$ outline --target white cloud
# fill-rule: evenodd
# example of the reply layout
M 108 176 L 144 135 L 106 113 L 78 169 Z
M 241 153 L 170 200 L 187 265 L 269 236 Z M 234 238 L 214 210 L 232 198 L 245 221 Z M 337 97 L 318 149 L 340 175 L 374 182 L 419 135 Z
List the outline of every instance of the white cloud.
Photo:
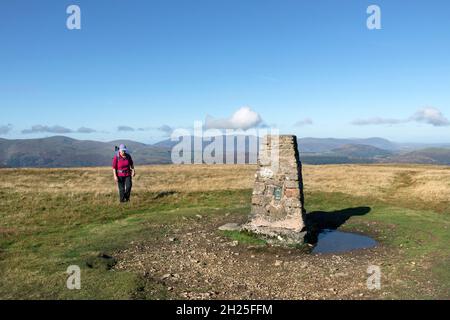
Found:
M 448 126 L 450 125 L 450 121 L 445 117 L 441 111 L 436 108 L 432 107 L 426 107 L 416 112 L 411 118 L 411 120 L 425 123 L 430 124 L 434 126 Z
M 163 132 L 165 136 L 170 136 L 174 130 L 173 128 L 168 125 L 163 125 L 159 127 L 158 130 Z
M 40 125 L 37 125 L 33 126 L 29 129 L 22 130 L 22 134 L 48 133 L 59 134 L 79 133 L 88 134 L 98 132 L 94 129 L 85 127 L 81 127 L 75 131 L 71 129 L 57 125 L 53 126 Z
M 397 119 L 384 118 L 376 117 L 372 117 L 374 118 L 364 119 L 358 119 L 353 121 L 352 124 L 355 125 L 382 125 L 387 124 L 389 125 L 402 123 L 407 121 L 403 120 Z
M 437 127 L 440 126 L 450 126 L 450 122 L 443 114 L 439 109 L 432 107 L 427 107 L 417 111 L 415 114 L 406 119 L 383 118 L 379 117 L 375 117 L 367 119 L 360 119 L 352 121 L 351 124 L 356 125 L 390 125 L 411 122 L 417 122 L 429 124 Z
M 206 129 L 213 129 L 211 128 L 220 129 L 240 129 L 245 130 L 256 127 L 262 124 L 262 119 L 260 115 L 256 112 L 252 110 L 248 107 L 240 107 L 230 118 L 224 119 L 215 119 L 209 116 L 206 118 L 205 125 Z
M 305 118 L 305 119 L 298 121 L 294 124 L 294 126 L 299 127 L 307 126 L 308 125 L 312 125 L 313 123 L 312 119 L 309 118 Z
M 10 124 L 6 125 L 4 125 L 0 126 L 0 135 L 4 135 L 9 133 L 12 129 L 12 125 Z
M 120 126 L 116 129 L 120 132 L 134 132 L 135 130 L 134 128 L 127 126 Z
M 83 133 L 87 134 L 94 133 L 97 131 L 95 129 L 84 127 L 80 127 L 77 131 L 77 133 Z
M 32 129 L 27 129 L 22 131 L 23 134 L 44 133 L 64 134 L 73 132 L 72 130 L 58 125 L 52 126 L 40 125 L 36 125 L 31 128 Z

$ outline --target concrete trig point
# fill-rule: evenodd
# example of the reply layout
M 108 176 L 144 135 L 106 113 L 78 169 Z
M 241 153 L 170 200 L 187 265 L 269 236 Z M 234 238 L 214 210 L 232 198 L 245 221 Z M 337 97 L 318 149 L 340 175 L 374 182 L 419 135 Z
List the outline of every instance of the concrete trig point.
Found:
M 306 234 L 304 218 L 304 204 L 302 170 L 297 144 L 297 138 L 293 135 L 270 135 L 263 138 L 258 161 L 258 170 L 255 176 L 255 181 L 252 199 L 252 207 L 248 222 L 244 225 L 242 229 L 280 241 L 288 243 L 303 243 Z

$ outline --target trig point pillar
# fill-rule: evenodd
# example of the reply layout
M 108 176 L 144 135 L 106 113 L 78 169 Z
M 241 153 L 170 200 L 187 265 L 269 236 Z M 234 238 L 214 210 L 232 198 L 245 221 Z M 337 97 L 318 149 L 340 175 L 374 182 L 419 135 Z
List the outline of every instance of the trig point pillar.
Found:
M 288 243 L 303 243 L 306 232 L 304 218 L 304 204 L 302 170 L 297 143 L 297 138 L 293 135 L 268 135 L 263 138 L 260 147 L 257 170 L 252 198 L 252 207 L 248 222 L 244 225 L 242 229 L 265 236 L 270 239 Z

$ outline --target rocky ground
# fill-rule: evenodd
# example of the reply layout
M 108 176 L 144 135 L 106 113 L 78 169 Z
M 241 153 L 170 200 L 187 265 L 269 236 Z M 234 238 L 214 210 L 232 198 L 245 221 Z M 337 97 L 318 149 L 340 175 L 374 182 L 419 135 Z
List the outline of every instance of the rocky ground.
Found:
M 143 243 L 132 243 L 128 249 L 116 253 L 115 257 L 119 260 L 115 270 L 131 270 L 140 274 L 144 282 L 156 284 L 166 290 L 169 298 L 180 299 L 384 299 L 414 296 L 418 290 L 424 295 L 433 295 L 433 286 L 429 280 L 417 281 L 418 264 L 425 268 L 426 263 L 412 262 L 400 262 L 402 250 L 385 247 L 382 243 L 374 249 L 361 250 L 340 254 L 310 254 L 299 249 L 252 245 L 232 241 L 216 229 L 222 224 L 230 221 L 230 217 L 212 218 L 198 217 L 169 230 L 166 236 L 154 241 Z M 380 266 L 382 274 L 380 291 L 367 289 L 368 268 L 370 264 Z M 150 296 L 155 292 L 147 292 Z

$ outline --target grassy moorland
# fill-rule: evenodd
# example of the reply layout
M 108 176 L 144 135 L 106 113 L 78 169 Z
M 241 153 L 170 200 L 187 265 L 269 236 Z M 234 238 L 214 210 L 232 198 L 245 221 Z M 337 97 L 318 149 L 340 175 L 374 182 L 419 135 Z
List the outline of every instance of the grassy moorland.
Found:
M 0 299 L 88 299 L 257 298 L 308 299 L 364 298 L 371 299 L 410 298 L 417 299 L 450 298 L 450 166 L 393 165 L 333 165 L 304 167 L 305 197 L 308 212 L 325 212 L 336 215 L 347 209 L 365 207 L 370 209 L 369 213 L 350 217 L 339 229 L 369 234 L 381 244 L 373 249 L 336 255 L 313 255 L 280 248 L 272 248 L 244 235 L 228 234 L 218 231 L 217 227 L 226 222 L 244 221 L 250 209 L 250 196 L 256 166 L 140 166 L 134 185 L 132 203 L 119 205 L 110 168 L 54 169 L 0 169 L 1 174 L 8 177 L 0 186 Z M 366 288 L 367 268 L 370 264 L 380 265 L 382 270 L 382 290 L 370 291 Z M 79 265 L 82 271 L 82 289 L 74 291 L 66 289 L 66 268 L 71 265 Z M 99 252 L 116 258 L 114 265 L 103 265 Z

